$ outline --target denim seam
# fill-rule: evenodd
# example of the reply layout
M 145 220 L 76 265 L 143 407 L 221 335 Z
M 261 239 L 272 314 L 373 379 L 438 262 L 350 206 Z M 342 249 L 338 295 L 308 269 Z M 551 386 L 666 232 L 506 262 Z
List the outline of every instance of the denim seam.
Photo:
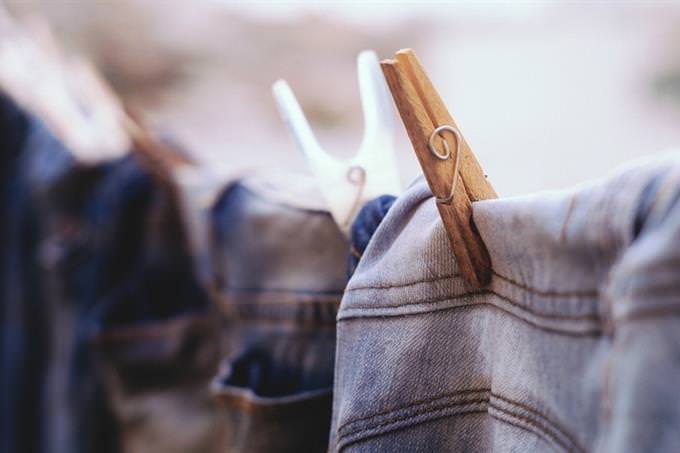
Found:
M 220 289 L 222 293 L 246 293 L 250 294 L 253 293 L 257 294 L 264 293 L 286 294 L 325 297 L 340 297 L 344 293 L 344 289 L 320 290 L 293 289 L 287 288 L 265 288 L 243 287 L 231 287 L 227 286 Z
M 390 284 L 381 285 L 381 284 L 361 286 L 349 287 L 345 290 L 346 293 L 356 291 L 376 289 L 380 289 L 401 288 L 405 287 L 414 286 L 424 283 L 430 283 L 439 281 L 444 280 L 448 280 L 461 277 L 461 274 L 457 273 L 447 275 L 439 276 L 435 276 L 415 281 L 408 282 L 404 283 Z
M 219 298 L 216 302 L 223 317 L 230 319 L 261 321 L 289 321 L 297 324 L 302 323 L 314 324 L 319 323 L 335 325 L 340 301 L 330 302 L 300 301 L 299 303 L 253 302 L 249 303 L 232 301 L 227 298 Z
M 574 193 L 576 194 L 571 195 L 569 201 L 566 213 L 560 230 L 559 240 L 561 244 L 565 244 L 567 241 L 567 231 L 571 220 L 572 214 L 575 208 L 578 197 L 578 193 Z
M 539 411 L 526 404 L 518 402 L 493 392 L 488 388 L 461 390 L 441 395 L 437 397 L 416 401 L 407 405 L 394 408 L 390 410 L 355 419 L 344 423 L 336 430 L 341 438 L 376 429 L 418 415 L 444 409 L 448 407 L 487 402 L 490 407 L 500 412 L 534 426 L 542 432 L 549 436 L 567 450 L 577 450 L 583 452 L 585 450 L 568 430 L 561 424 Z M 348 426 L 361 422 L 367 422 L 383 416 L 387 416 L 402 410 L 406 410 L 404 414 L 399 417 L 386 420 L 376 425 L 355 429 L 344 432 Z M 496 399 L 507 404 L 524 410 L 531 414 L 534 418 L 513 412 L 506 408 L 500 407 L 491 400 Z M 462 397 L 459 401 L 436 405 L 434 404 L 443 399 L 452 397 Z M 486 393 L 487 397 L 467 400 L 463 397 L 472 397 L 480 393 Z M 425 406 L 415 409 L 419 405 Z
M 488 289 L 484 290 L 476 291 L 449 296 L 434 298 L 412 301 L 405 303 L 390 305 L 374 305 L 370 306 L 362 305 L 355 305 L 345 306 L 343 310 L 352 309 L 363 309 L 368 310 L 398 308 L 421 304 L 432 304 L 449 300 L 455 300 L 478 296 L 489 295 L 495 296 L 511 305 L 532 315 L 541 318 L 562 320 L 585 321 L 600 321 L 600 315 L 596 312 L 591 314 L 575 315 L 571 315 L 541 312 L 497 292 L 493 290 Z M 483 304 L 483 303 L 474 303 L 469 305 Z M 484 302 L 484 304 L 495 305 Z
M 287 307 L 299 305 L 327 305 L 340 304 L 341 299 L 318 300 L 305 300 L 285 302 L 236 302 L 231 299 L 227 296 L 229 300 L 225 301 L 227 305 L 234 306 L 247 306 L 249 307 L 264 306 L 268 307 L 285 306 Z
M 372 432 L 420 415 L 432 414 L 459 407 L 487 403 L 487 409 L 482 409 L 449 414 L 443 414 L 439 417 L 431 419 L 419 421 L 409 425 L 388 430 L 388 432 L 401 431 L 426 422 L 438 419 L 463 415 L 473 413 L 486 414 L 497 420 L 531 432 L 549 442 L 557 445 L 566 451 L 586 451 L 575 442 L 571 437 L 554 426 L 547 426 L 538 420 L 499 407 L 487 398 L 473 400 L 452 402 L 409 412 L 375 425 L 354 430 L 343 434 L 339 434 L 338 441 L 341 450 L 354 443 L 373 437 L 385 434 L 380 432 Z M 491 413 L 488 409 L 492 409 L 523 422 L 530 426 L 525 426 L 511 422 Z M 561 440 L 560 435 L 564 436 L 569 441 Z M 342 440 L 353 437 L 343 444 Z M 548 419 L 543 419 L 549 423 L 554 423 Z M 496 397 L 498 396 L 490 393 L 490 396 Z M 533 411 L 538 415 L 538 411 Z
M 646 213 L 651 213 L 656 210 L 658 205 L 661 201 L 662 196 L 658 195 L 663 192 L 662 191 L 666 192 L 670 189 L 675 188 L 674 185 L 668 184 L 669 176 L 668 178 L 668 173 L 655 177 L 647 184 L 650 185 L 657 184 L 653 198 Z M 635 216 L 637 220 L 637 218 L 639 213 L 639 206 L 643 203 L 644 189 L 635 205 L 638 206 L 638 211 Z M 640 233 L 644 228 L 644 224 L 649 220 L 645 218 L 642 223 L 642 227 Z M 661 180 L 655 182 L 659 177 Z M 635 239 L 637 239 L 638 235 L 635 235 Z
M 367 421 L 381 416 L 388 415 L 397 411 L 411 407 L 433 403 L 445 398 L 449 398 L 459 396 L 465 396 L 472 395 L 476 393 L 489 393 L 491 389 L 487 387 L 488 388 L 468 389 L 460 390 L 421 400 L 414 401 L 407 405 L 401 406 L 384 411 L 371 414 L 371 415 L 353 419 L 344 423 L 337 428 L 338 433 L 346 429 L 350 425 L 363 421 Z
M 555 442 L 560 444 L 566 450 L 571 451 L 575 450 L 581 452 L 585 452 L 584 448 L 580 446 L 573 435 L 559 423 L 556 422 L 539 411 L 524 404 L 518 403 L 508 399 L 492 393 L 491 396 L 512 406 L 523 409 L 533 415 L 534 418 L 514 412 L 509 409 L 501 407 L 491 401 L 490 407 L 500 412 L 529 424 L 533 424 L 538 429 L 553 438 Z
M 668 198 L 677 192 L 677 187 L 680 182 L 680 172 L 676 170 L 675 172 L 670 170 L 659 176 L 661 178 L 658 189 L 650 207 L 649 212 L 650 213 L 649 217 L 658 217 L 654 214 L 662 207 L 659 207 L 659 203 L 666 203 L 662 205 L 669 209 L 668 202 Z M 640 201 L 636 204 L 639 206 L 641 202 Z
M 577 291 L 548 291 L 532 287 L 503 275 L 492 269 L 493 275 L 509 284 L 517 287 L 525 291 L 539 296 L 550 297 L 561 297 L 590 298 L 597 297 L 599 293 L 598 289 Z M 462 274 L 454 273 L 449 275 L 437 276 L 432 277 L 410 282 L 397 284 L 373 285 L 350 287 L 345 290 L 345 293 L 356 291 L 376 289 L 386 289 L 410 287 L 425 283 L 431 283 L 446 280 L 451 280 L 455 278 L 460 278 Z
M 308 392 L 301 392 L 297 394 L 292 398 L 288 395 L 284 396 L 260 396 L 250 389 L 239 394 L 229 393 L 227 387 L 221 386 L 220 388 L 216 388 L 211 391 L 213 398 L 222 406 L 239 410 L 252 414 L 273 415 L 285 413 L 299 415 L 301 410 L 308 409 L 313 409 L 320 406 L 330 406 L 332 399 L 332 387 L 322 389 Z
M 622 216 L 618 210 L 621 191 L 617 190 L 609 190 L 604 196 L 601 202 L 602 209 L 596 210 L 591 210 L 600 213 L 598 229 L 600 234 L 598 238 L 598 258 L 602 249 L 607 249 L 605 238 L 612 236 L 616 238 L 620 237 L 617 232 L 610 229 L 608 219 L 617 218 L 623 218 L 627 221 L 632 221 L 628 231 L 632 234 L 635 215 L 633 214 L 632 219 L 630 215 Z M 642 193 L 640 187 L 636 187 L 637 193 L 633 197 L 636 201 L 629 203 L 634 206 L 639 206 Z M 625 183 L 627 175 L 623 174 L 616 178 L 610 188 L 615 188 L 617 184 Z M 621 249 L 615 250 L 616 255 L 620 255 Z
M 598 409 L 599 420 L 602 426 L 600 436 L 608 431 L 611 424 L 612 394 L 612 383 L 613 385 L 612 375 L 614 372 L 614 359 L 620 346 L 620 342 L 616 340 L 618 336 L 612 335 L 612 341 L 609 353 L 606 358 L 604 364 L 602 374 L 601 396 Z
M 491 395 L 499 400 L 511 405 L 525 410 L 530 413 L 534 414 L 537 419 L 543 420 L 549 424 L 553 430 L 565 437 L 572 446 L 576 446 L 581 452 L 586 450 L 580 446 L 575 436 L 571 434 L 569 430 L 560 422 L 555 421 L 553 416 L 549 416 L 525 403 L 522 403 L 496 393 L 491 392 Z
M 420 415 L 430 414 L 460 407 L 471 406 L 488 403 L 488 399 L 479 399 L 477 400 L 463 401 L 455 402 L 411 412 L 406 415 L 400 416 L 376 425 L 361 429 L 355 430 L 339 436 L 338 441 L 340 451 L 347 446 L 368 438 L 385 434 L 380 432 L 376 433 L 371 433 L 371 431 L 375 431 Z M 394 429 L 388 429 L 388 432 L 395 431 L 399 431 L 433 420 L 454 416 L 459 414 L 443 414 L 438 417 L 431 419 L 416 422 L 406 426 Z M 488 414 L 488 409 L 480 409 L 470 408 L 470 410 L 462 412 L 460 414 L 473 413 Z M 343 440 L 349 437 L 355 437 L 350 439 L 343 445 Z M 367 432 L 370 435 L 366 436 Z
M 598 289 L 574 291 L 552 291 L 544 290 L 532 287 L 503 275 L 492 269 L 493 274 L 502 280 L 525 291 L 539 296 L 550 297 L 564 297 L 587 298 L 594 298 L 599 296 L 599 292 Z
M 325 309 L 338 309 L 342 299 L 338 297 L 321 298 L 312 296 L 305 298 L 287 299 L 283 296 L 278 297 L 274 296 L 245 296 L 223 295 L 216 295 L 212 295 L 211 299 L 219 306 L 224 307 L 250 307 L 267 309 L 274 307 L 279 307 L 282 309 L 293 309 L 306 310 L 322 308 Z
M 450 414 L 444 413 L 434 417 L 414 423 L 403 428 L 393 429 L 386 432 L 378 432 L 364 435 L 357 438 L 346 440 L 344 443 L 338 440 L 337 445 L 338 452 L 341 452 L 347 447 L 356 443 L 370 439 L 370 438 L 379 437 L 393 431 L 400 431 L 421 424 L 453 416 L 478 415 L 489 413 L 483 409 L 471 409 L 469 410 L 465 410 L 459 411 L 454 414 Z M 439 412 L 443 412 L 446 408 L 439 409 Z M 451 407 L 447 409 L 451 409 L 454 407 Z M 421 414 L 422 415 L 428 414 L 427 413 Z
M 354 315 L 338 316 L 337 323 L 344 322 L 355 319 L 369 318 L 378 318 L 385 320 L 392 318 L 396 318 L 413 317 L 421 315 L 425 315 L 442 311 L 449 311 L 458 309 L 478 307 L 491 308 L 498 310 L 508 315 L 533 327 L 546 332 L 562 335 L 576 337 L 600 337 L 603 332 L 600 326 L 579 332 L 551 327 L 543 326 L 501 307 L 494 304 L 483 302 L 485 303 L 477 303 L 460 306 L 448 306 L 415 313 L 383 314 L 368 314 Z
M 256 323 L 273 323 L 277 325 L 284 325 L 299 328 L 303 328 L 313 330 L 336 330 L 336 323 L 335 319 L 329 320 L 316 320 L 296 319 L 283 317 L 279 318 L 271 317 L 245 316 L 238 314 L 233 315 L 223 315 L 223 316 L 227 322 L 233 321 L 236 322 L 242 321 Z
M 535 435 L 536 436 L 553 445 L 557 444 L 566 451 L 571 451 L 560 443 L 555 441 L 551 436 L 547 435 L 535 427 L 530 424 L 528 425 L 519 423 L 515 421 L 511 421 L 489 412 L 489 415 L 496 420 L 500 422 L 525 431 Z M 513 417 L 513 414 L 504 414 L 509 417 Z M 498 412 L 504 413 L 500 411 Z

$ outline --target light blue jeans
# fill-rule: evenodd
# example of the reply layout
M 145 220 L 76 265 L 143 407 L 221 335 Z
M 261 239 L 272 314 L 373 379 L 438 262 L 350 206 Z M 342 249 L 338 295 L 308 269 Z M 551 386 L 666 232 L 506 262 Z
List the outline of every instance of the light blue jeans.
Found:
M 397 200 L 373 236 L 344 295 L 339 313 L 331 444 L 332 451 L 632 451 L 680 451 L 680 201 L 680 154 L 670 154 L 626 167 L 606 179 L 573 190 L 475 203 L 473 219 L 491 255 L 494 277 L 486 289 L 472 290 L 462 281 L 431 194 L 422 178 Z

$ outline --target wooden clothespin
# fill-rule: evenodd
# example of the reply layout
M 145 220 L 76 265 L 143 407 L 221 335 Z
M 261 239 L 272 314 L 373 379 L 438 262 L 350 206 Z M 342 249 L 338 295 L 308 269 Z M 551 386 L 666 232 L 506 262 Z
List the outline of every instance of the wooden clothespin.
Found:
M 488 252 L 472 221 L 472 202 L 497 197 L 496 193 L 486 178 L 481 167 L 423 68 L 412 49 L 405 49 L 397 52 L 394 60 L 384 60 L 380 64 L 397 107 L 429 186 L 436 199 L 436 203 L 459 267 L 464 278 L 472 286 L 478 288 L 487 284 L 491 276 L 491 264 Z

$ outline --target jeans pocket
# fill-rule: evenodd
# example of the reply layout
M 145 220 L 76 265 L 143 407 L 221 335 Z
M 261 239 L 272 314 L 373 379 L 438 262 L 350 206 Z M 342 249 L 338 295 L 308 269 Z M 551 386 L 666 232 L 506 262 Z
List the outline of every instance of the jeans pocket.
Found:
M 274 366 L 266 355 L 251 352 L 226 363 L 212 385 L 213 394 L 220 405 L 226 430 L 224 439 L 226 448 L 222 451 L 239 452 L 295 452 L 299 451 L 322 452 L 327 451 L 332 404 L 332 376 L 325 385 L 306 379 L 294 370 Z
M 92 343 L 98 371 L 119 427 L 123 448 L 126 453 L 181 452 L 219 452 L 222 424 L 218 421 L 219 413 L 209 390 L 210 380 L 216 371 L 219 360 L 219 325 L 214 316 L 189 315 L 170 320 L 153 322 L 142 325 L 107 329 L 95 337 Z

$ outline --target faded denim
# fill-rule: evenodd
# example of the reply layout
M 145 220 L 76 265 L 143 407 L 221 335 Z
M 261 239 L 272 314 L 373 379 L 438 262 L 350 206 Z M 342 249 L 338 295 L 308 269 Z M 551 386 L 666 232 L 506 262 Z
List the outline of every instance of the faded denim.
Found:
M 346 289 L 338 316 L 338 339 L 331 446 L 332 451 L 541 451 L 666 452 L 680 449 L 680 233 L 680 154 L 672 154 L 629 166 L 606 179 L 566 191 L 475 203 L 473 219 L 490 253 L 494 271 L 491 283 L 484 290 L 471 290 L 461 279 L 431 194 L 422 178 L 398 199 L 378 228 Z
M 326 451 L 330 426 L 335 340 L 335 317 L 346 281 L 345 266 L 348 249 L 347 242 L 328 212 L 300 208 L 276 201 L 266 193 L 256 191 L 244 181 L 228 186 L 213 209 L 212 233 L 214 246 L 215 297 L 225 318 L 224 358 L 219 375 L 213 380 L 213 392 L 222 409 L 225 432 L 223 452 Z

